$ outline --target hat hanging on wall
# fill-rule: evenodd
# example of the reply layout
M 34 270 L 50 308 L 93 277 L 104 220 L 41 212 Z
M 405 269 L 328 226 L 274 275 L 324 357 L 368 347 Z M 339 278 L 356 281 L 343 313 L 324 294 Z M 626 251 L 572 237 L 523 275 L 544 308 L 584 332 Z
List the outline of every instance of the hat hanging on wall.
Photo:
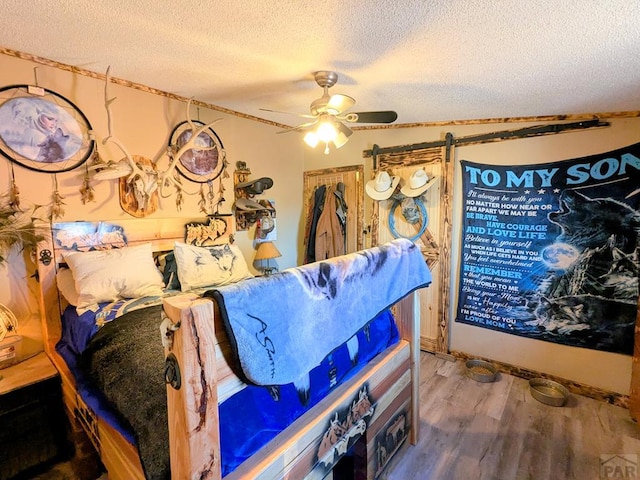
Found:
M 365 189 L 368 196 L 375 200 L 385 200 L 391 197 L 395 190 L 401 178 L 397 176 L 391 177 L 385 170 L 377 173 L 375 179 L 368 181 L 365 186 Z
M 258 179 L 250 181 L 239 183 L 234 187 L 237 189 L 246 189 L 247 193 L 253 195 L 257 195 L 262 194 L 264 190 L 270 189 L 273 185 L 273 180 L 268 177 L 263 177 Z
M 408 197 L 418 197 L 428 189 L 435 181 L 435 177 L 430 179 L 425 171 L 421 168 L 411 174 L 409 180 L 401 189 L 402 194 Z
M 242 198 L 238 198 L 235 203 L 236 208 L 241 210 L 252 211 L 256 211 L 267 210 L 267 208 L 255 201 L 250 199 Z

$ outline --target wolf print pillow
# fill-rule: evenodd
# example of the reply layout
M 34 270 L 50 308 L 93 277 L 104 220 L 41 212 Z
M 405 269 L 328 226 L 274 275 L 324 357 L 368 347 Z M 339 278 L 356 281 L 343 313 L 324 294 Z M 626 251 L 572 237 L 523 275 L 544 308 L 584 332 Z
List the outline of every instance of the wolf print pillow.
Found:
M 174 251 L 181 291 L 185 292 L 197 288 L 211 286 L 220 286 L 239 281 L 252 276 L 239 248 L 234 245 L 228 244 L 205 247 L 190 245 L 177 241 L 174 246 Z

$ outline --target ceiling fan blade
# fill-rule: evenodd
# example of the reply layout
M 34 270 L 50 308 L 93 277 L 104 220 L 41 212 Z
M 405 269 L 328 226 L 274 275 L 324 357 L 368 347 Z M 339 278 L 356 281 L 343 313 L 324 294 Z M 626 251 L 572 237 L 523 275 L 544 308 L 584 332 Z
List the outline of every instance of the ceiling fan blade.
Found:
M 292 127 L 277 131 L 276 133 L 278 134 L 283 133 L 287 133 L 295 131 L 299 131 L 304 130 L 316 124 L 317 122 L 313 121 L 315 122 L 311 122 Z
M 357 102 L 353 98 L 346 95 L 340 94 L 333 94 L 329 99 L 325 108 L 326 113 L 334 115 L 340 114 L 344 112 L 353 106 Z
M 398 116 L 395 111 L 373 111 L 369 112 L 360 112 L 348 113 L 345 117 L 345 121 L 352 123 L 392 123 L 396 120 Z
M 315 116 L 307 114 L 294 113 L 270 109 L 263 108 L 259 108 L 259 110 L 269 112 L 281 114 L 294 115 L 299 117 L 308 118 L 315 118 Z

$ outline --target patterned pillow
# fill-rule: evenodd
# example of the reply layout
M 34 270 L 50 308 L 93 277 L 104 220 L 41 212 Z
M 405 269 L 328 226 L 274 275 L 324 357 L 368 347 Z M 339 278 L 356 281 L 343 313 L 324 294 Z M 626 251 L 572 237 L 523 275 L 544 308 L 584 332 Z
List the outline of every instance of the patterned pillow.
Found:
M 79 294 L 76 289 L 75 282 L 72 271 L 68 268 L 61 268 L 56 274 L 56 282 L 59 291 L 69 304 L 77 307 L 79 300 Z
M 147 243 L 136 246 L 107 250 L 64 253 L 64 259 L 73 273 L 76 289 L 79 294 L 77 309 L 80 311 L 97 307 L 97 303 L 118 300 L 124 298 L 136 298 L 146 296 L 159 296 L 163 294 L 162 276 L 155 264 L 152 253 L 151 244 Z
M 247 264 L 238 246 L 228 244 L 205 247 L 200 247 L 179 242 L 175 242 L 174 251 L 181 290 L 185 292 L 195 288 L 220 286 L 236 282 L 251 277 Z
M 173 290 L 180 290 L 180 284 L 177 271 L 177 265 L 174 252 L 173 251 L 161 255 L 157 258 L 158 266 L 163 276 L 163 280 L 166 289 Z

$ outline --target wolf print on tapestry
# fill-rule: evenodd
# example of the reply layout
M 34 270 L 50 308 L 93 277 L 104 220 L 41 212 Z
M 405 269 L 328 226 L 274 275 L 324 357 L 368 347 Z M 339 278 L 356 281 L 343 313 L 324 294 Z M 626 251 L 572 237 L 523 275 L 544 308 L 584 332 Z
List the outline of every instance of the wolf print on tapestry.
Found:
M 576 159 L 543 164 L 512 166 L 483 165 L 462 160 L 463 188 L 462 251 L 457 315 L 456 321 L 545 341 L 630 355 L 633 351 L 634 328 L 638 298 L 640 215 L 640 143 L 618 150 Z

